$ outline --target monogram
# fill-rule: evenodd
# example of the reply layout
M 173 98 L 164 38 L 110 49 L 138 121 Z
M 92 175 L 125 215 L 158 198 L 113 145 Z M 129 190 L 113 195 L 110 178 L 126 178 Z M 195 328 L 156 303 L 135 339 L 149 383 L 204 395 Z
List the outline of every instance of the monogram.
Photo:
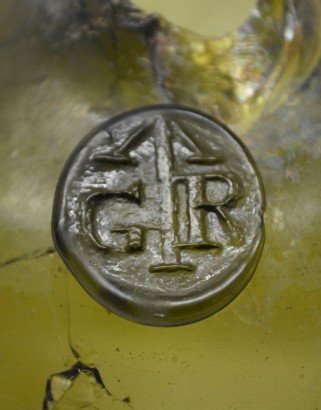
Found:
M 263 226 L 264 194 L 259 173 L 249 152 L 231 131 L 214 119 L 196 111 L 172 105 L 163 105 L 140 109 L 114 117 L 100 125 L 85 138 L 70 157 L 60 178 L 55 197 L 53 217 L 53 238 L 58 251 L 71 271 L 87 291 L 102 305 L 131 320 L 153 325 L 166 326 L 188 323 L 209 315 L 223 307 L 241 291 L 253 274 L 263 246 L 264 235 Z
M 222 249 L 224 244 L 209 238 L 208 214 L 213 213 L 231 242 L 242 241 L 242 230 L 229 214 L 229 208 L 237 199 L 238 194 L 235 181 L 221 173 L 211 173 L 210 169 L 218 163 L 224 162 L 223 154 L 216 152 L 211 156 L 204 152 L 184 125 L 172 120 L 167 121 L 161 116 L 151 121 L 146 121 L 124 130 L 114 129 L 107 139 L 111 138 L 120 142 L 112 149 L 101 148 L 91 155 L 91 161 L 99 161 L 117 171 L 113 177 L 118 182 L 117 173 L 126 166 L 129 180 L 134 168 L 140 168 L 140 161 L 133 154 L 146 141 L 151 140 L 152 150 L 155 160 L 147 178 L 142 177 L 124 185 L 110 188 L 91 186 L 89 195 L 84 199 L 83 216 L 83 227 L 85 232 L 97 248 L 121 252 L 143 252 L 148 240 L 148 231 L 157 230 L 161 247 L 161 263 L 149 265 L 149 272 L 172 272 L 178 270 L 195 272 L 195 265 L 183 262 L 182 251 L 206 251 Z M 119 215 L 122 220 L 116 221 L 112 229 L 105 236 L 110 237 L 107 243 L 101 238 L 105 235 L 95 221 L 96 208 L 101 207 L 103 203 L 106 208 L 107 218 L 109 210 L 121 203 Z M 125 209 L 132 213 L 140 214 L 140 220 L 134 223 L 129 219 L 124 220 Z M 117 245 L 118 241 L 111 234 L 125 235 L 126 239 L 122 250 Z M 152 212 L 152 219 L 148 214 L 148 206 L 156 208 L 159 215 L 158 223 L 154 222 L 154 208 L 149 208 Z M 188 156 L 179 161 L 180 151 L 188 151 Z M 190 168 L 193 163 L 193 174 L 184 172 L 184 165 Z M 153 203 L 152 192 L 155 199 Z

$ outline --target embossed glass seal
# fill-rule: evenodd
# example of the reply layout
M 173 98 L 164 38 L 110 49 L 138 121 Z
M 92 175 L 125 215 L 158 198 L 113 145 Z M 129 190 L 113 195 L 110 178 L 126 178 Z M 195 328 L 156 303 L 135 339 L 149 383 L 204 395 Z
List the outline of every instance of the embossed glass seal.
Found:
M 248 150 L 226 126 L 201 112 L 174 105 L 158 105 L 135 110 L 115 117 L 101 124 L 82 141 L 69 158 L 61 175 L 54 198 L 52 229 L 55 246 L 68 267 L 87 292 L 97 301 L 110 310 L 130 320 L 154 326 L 172 326 L 190 323 L 209 316 L 224 307 L 240 293 L 253 275 L 261 253 L 264 241 L 263 215 L 265 203 L 263 185 L 257 168 Z

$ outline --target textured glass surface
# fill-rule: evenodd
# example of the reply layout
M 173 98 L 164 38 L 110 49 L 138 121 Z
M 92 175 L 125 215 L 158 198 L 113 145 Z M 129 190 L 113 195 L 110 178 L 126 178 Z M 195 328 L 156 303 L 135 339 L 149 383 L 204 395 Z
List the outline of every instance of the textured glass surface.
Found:
M 314 409 L 320 406 L 321 365 L 320 186 L 321 161 L 320 124 L 320 2 L 316 0 L 303 1 L 260 1 L 242 30 L 225 37 L 209 40 L 174 27 L 165 21 L 146 16 L 121 1 L 42 1 L 4 0 L 0 7 L 1 132 L 0 143 L 0 295 L 1 299 L 0 386 L 1 408 L 39 410 L 45 397 L 45 408 L 68 409 L 91 408 L 180 409 L 211 408 Z M 267 197 L 265 250 L 254 278 L 238 299 L 220 313 L 200 323 L 176 329 L 155 329 L 130 323 L 111 314 L 98 305 L 80 288 L 54 251 L 50 235 L 51 208 L 56 181 L 67 156 L 87 132 L 111 115 L 127 109 L 158 102 L 182 103 L 217 116 L 234 130 L 251 150 L 263 176 Z

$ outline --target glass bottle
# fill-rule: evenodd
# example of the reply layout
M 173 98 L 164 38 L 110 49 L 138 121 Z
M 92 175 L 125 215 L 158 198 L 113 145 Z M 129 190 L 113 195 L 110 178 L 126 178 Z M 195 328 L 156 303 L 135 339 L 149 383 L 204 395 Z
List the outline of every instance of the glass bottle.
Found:
M 152 409 L 263 408 L 318 408 L 320 400 L 320 312 L 321 308 L 320 253 L 320 111 L 320 30 L 321 8 L 319 0 L 260 0 L 241 29 L 215 38 L 206 38 L 173 25 L 162 17 L 144 13 L 128 1 L 35 1 L 10 0 L 1 5 L 1 143 L 0 221 L 1 369 L 0 397 L 4 409 L 76 409 L 86 406 L 93 409 L 120 408 Z M 161 102 L 181 103 L 214 115 L 231 127 L 251 150 L 263 176 L 267 197 L 265 249 L 256 273 L 249 285 L 231 305 L 207 320 L 181 328 L 159 329 L 134 324 L 111 314 L 96 303 L 81 289 L 54 251 L 50 234 L 51 207 L 56 182 L 66 158 L 80 139 L 96 125 L 116 113 L 136 107 Z

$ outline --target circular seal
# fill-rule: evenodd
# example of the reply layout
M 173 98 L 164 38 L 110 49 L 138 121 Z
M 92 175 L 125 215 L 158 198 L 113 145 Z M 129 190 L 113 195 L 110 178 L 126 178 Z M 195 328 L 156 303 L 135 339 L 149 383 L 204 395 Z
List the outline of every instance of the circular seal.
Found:
M 117 116 L 101 124 L 83 140 L 73 153 L 64 168 L 57 187 L 53 211 L 53 237 L 56 248 L 68 267 L 87 292 L 97 301 L 110 310 L 128 319 L 145 324 L 159 326 L 172 326 L 190 323 L 206 317 L 221 309 L 238 295 L 250 279 L 257 265 L 264 242 L 263 212 L 264 208 L 264 194 L 260 176 L 253 160 L 246 148 L 229 129 L 214 119 L 200 112 L 174 105 L 161 105 L 140 109 Z

